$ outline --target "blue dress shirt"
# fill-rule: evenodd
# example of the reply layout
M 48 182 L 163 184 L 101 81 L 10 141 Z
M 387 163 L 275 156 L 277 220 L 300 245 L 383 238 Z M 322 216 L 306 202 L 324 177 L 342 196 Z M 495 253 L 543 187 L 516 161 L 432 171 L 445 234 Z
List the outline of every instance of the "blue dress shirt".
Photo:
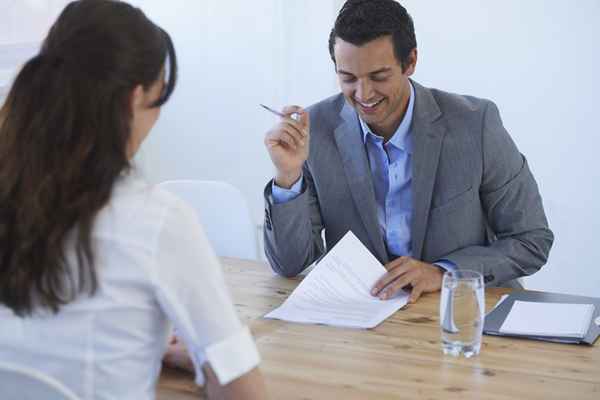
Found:
M 384 142 L 384 138 L 374 133 L 364 121 L 359 117 L 364 142 L 369 161 L 377 206 L 377 220 L 391 260 L 401 256 L 412 256 L 411 235 L 412 205 L 412 132 L 411 132 L 415 98 L 414 89 L 411 83 L 411 93 L 406 112 L 398 128 L 388 142 Z M 302 176 L 289 190 L 272 184 L 272 195 L 274 203 L 282 203 L 292 200 L 300 194 L 303 180 Z M 448 260 L 438 260 L 435 264 L 447 270 L 455 270 L 455 265 Z
M 412 179 L 412 140 L 411 129 L 414 106 L 414 91 L 411 84 L 411 94 L 405 115 L 399 126 L 388 142 L 384 142 L 384 138 L 374 133 L 364 121 L 359 118 L 365 146 L 369 161 L 377 206 L 377 219 L 391 259 L 404 255 L 411 256 L 411 241 L 412 197 L 411 183 Z

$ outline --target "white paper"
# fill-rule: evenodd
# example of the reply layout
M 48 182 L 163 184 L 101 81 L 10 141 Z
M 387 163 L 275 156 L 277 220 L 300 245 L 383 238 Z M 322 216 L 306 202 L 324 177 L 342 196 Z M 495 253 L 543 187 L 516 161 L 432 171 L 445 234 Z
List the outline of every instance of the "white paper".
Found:
M 402 290 L 397 296 L 385 301 L 371 295 L 370 291 L 379 278 L 388 271 L 380 263 L 356 237 L 352 232 L 348 232 L 315 267 L 280 307 L 267 314 L 264 318 L 271 318 L 303 323 L 310 323 L 359 328 L 371 328 L 376 326 L 408 302 L 409 294 Z
M 502 333 L 535 336 L 549 336 L 583 338 L 587 332 L 594 310 L 594 304 L 588 304 L 546 303 L 539 302 L 515 301 L 512 308 L 499 331 Z

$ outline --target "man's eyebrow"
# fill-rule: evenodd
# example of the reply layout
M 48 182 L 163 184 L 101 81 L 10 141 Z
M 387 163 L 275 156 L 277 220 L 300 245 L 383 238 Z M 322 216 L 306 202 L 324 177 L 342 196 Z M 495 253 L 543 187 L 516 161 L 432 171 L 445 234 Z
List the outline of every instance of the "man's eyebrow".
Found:
M 369 75 L 374 75 L 387 72 L 391 70 L 391 68 L 389 67 L 384 67 L 377 70 L 370 72 L 369 71 Z M 340 74 L 355 76 L 352 73 L 339 69 L 336 71 Z
M 369 75 L 373 75 L 382 73 L 390 71 L 392 69 L 389 67 L 384 67 L 369 73 Z

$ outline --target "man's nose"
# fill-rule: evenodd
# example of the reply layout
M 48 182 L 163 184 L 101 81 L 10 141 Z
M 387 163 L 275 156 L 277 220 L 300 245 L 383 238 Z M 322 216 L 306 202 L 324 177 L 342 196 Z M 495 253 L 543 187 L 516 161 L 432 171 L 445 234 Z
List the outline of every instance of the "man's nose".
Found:
M 369 101 L 371 98 L 373 93 L 371 84 L 366 80 L 360 80 L 357 82 L 357 86 L 355 94 L 355 98 L 360 101 L 363 102 Z

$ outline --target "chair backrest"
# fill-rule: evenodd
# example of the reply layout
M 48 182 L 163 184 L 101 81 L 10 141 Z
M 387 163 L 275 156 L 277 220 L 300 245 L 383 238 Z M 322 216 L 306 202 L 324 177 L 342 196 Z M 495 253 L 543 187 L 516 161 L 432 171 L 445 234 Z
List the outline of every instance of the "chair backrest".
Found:
M 48 376 L 41 372 L 25 367 L 4 363 L 0 363 L 0 399 L 5 400 L 79 400 L 80 398 L 58 381 Z
M 176 195 L 194 208 L 205 231 L 218 256 L 232 257 L 257 260 L 258 256 L 257 229 L 253 223 L 247 203 L 241 192 L 233 186 L 224 182 L 195 180 L 173 180 L 160 183 L 160 187 Z

